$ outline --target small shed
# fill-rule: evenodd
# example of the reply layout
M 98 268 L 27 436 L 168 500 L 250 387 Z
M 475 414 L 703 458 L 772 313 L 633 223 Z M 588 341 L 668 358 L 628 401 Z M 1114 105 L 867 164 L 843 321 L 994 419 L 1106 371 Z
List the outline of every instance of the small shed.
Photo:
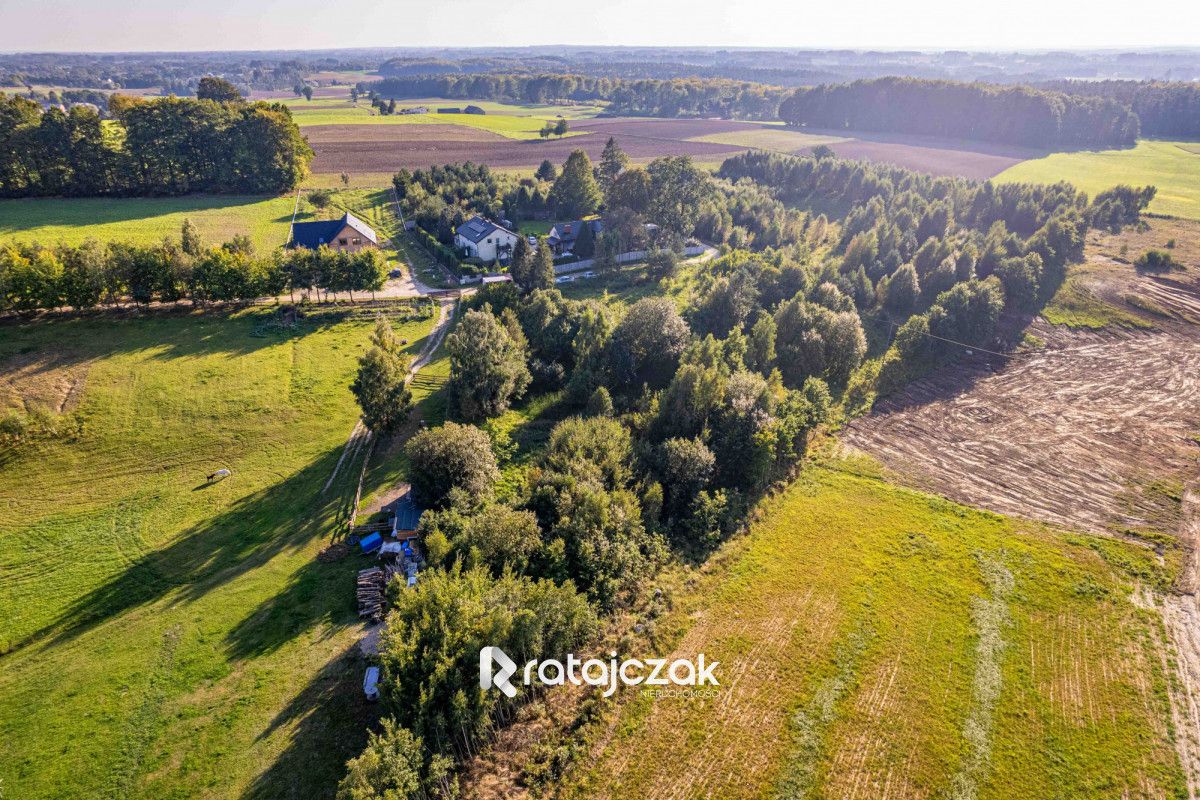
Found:
M 418 529 L 424 509 L 415 502 L 411 488 L 395 501 L 392 507 L 393 517 L 393 536 L 398 539 L 403 539 Z
M 379 691 L 378 687 L 380 672 L 379 667 L 375 666 L 371 666 L 366 669 L 363 681 L 363 689 L 366 699 L 370 701 L 375 701 L 379 699 Z
M 373 552 L 381 547 L 383 543 L 382 535 L 377 532 L 373 532 L 361 539 L 360 544 L 361 549 L 364 554 Z

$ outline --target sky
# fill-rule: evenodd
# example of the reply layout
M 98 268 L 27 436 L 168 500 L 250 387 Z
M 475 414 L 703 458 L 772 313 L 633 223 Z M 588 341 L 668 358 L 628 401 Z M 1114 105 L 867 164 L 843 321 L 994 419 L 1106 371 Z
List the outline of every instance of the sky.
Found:
M 463 46 L 507 46 L 567 44 L 618 45 L 815 47 L 820 48 L 1054 49 L 1200 46 L 1200 2 L 1193 0 L 1148 4 L 1117 0 L 845 0 L 816 3 L 792 0 L 600 0 L 587 3 L 553 0 L 247 0 L 0 0 L 0 51 L 132 51 L 303 49 L 458 45 Z

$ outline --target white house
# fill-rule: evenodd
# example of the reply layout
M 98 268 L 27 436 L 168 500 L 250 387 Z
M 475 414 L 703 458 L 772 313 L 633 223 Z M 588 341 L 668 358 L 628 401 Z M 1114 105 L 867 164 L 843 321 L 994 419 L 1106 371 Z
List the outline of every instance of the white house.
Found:
M 518 238 L 517 234 L 480 216 L 475 216 L 458 227 L 454 240 L 456 247 L 466 252 L 469 257 L 477 258 L 486 263 L 498 260 L 507 261 Z

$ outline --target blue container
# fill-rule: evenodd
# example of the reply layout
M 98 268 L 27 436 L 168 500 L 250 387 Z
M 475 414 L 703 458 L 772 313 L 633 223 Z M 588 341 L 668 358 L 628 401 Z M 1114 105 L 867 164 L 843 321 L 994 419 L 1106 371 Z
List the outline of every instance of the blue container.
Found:
M 379 549 L 382 545 L 382 536 L 377 531 L 368 535 L 360 540 L 360 546 L 364 554 L 372 552 Z

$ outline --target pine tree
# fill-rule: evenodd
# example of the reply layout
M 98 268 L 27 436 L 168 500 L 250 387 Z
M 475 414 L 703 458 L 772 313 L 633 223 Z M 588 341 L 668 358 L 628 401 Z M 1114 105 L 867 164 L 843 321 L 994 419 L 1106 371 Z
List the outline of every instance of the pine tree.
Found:
M 524 290 L 529 286 L 530 280 L 531 265 L 533 253 L 531 253 L 527 237 L 520 235 L 512 251 L 509 267 L 509 272 L 517 285 Z
M 613 183 L 617 177 L 629 164 L 629 158 L 620 147 L 612 136 L 607 141 L 600 158 L 597 170 L 597 177 L 602 190 L 607 195 Z
M 561 174 L 555 182 L 550 194 L 550 203 L 561 217 L 570 218 L 581 218 L 595 213 L 601 204 L 602 194 L 593 174 L 591 161 L 583 150 L 575 150 L 570 154 Z
M 555 275 L 552 252 L 545 238 L 541 238 L 539 242 L 537 251 L 534 257 L 530 277 L 531 289 L 548 289 L 553 287 Z

